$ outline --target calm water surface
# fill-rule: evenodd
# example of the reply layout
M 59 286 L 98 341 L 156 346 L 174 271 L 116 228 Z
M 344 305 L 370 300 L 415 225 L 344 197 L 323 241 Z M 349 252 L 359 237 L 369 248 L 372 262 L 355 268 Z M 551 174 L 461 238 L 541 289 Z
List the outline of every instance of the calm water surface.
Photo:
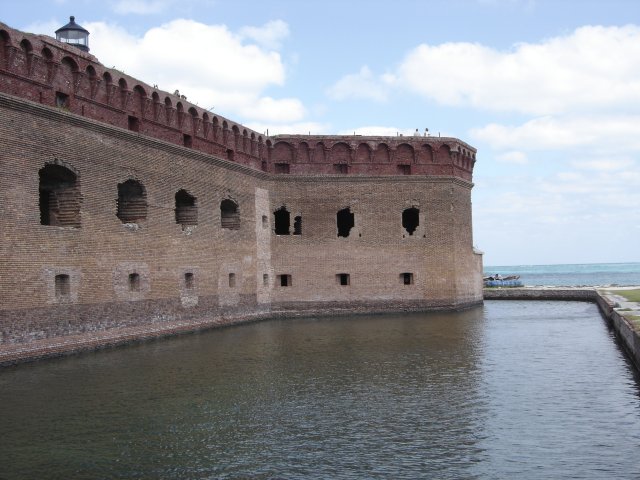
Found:
M 0 479 L 160 478 L 164 479 L 271 478 L 613 479 L 640 479 L 640 392 L 638 380 L 596 309 L 592 304 L 553 302 L 486 302 L 485 307 L 457 314 L 428 314 L 272 321 L 0 370 Z

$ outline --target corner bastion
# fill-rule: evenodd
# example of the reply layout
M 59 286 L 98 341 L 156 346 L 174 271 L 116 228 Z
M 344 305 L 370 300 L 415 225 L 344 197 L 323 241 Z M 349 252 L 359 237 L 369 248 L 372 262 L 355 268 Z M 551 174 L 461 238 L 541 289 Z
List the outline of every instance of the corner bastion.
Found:
M 164 92 L 116 70 L 104 67 L 94 56 L 49 37 L 21 32 L 0 23 L 0 175 L 1 215 L 0 346 L 134 326 L 142 327 L 178 321 L 186 322 L 231 315 L 237 318 L 313 313 L 391 311 L 465 308 L 482 302 L 482 256 L 472 248 L 471 189 L 476 150 L 458 139 L 423 136 L 264 135 L 188 102 L 184 96 Z

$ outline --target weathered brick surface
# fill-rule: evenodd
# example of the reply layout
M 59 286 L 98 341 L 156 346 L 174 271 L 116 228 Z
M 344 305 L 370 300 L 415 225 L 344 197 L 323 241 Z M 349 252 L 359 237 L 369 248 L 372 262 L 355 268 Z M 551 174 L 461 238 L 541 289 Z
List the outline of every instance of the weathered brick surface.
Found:
M 142 134 L 223 158 L 272 173 L 307 174 L 333 174 L 340 172 L 352 175 L 454 175 L 470 181 L 477 151 L 466 143 L 454 138 L 415 136 L 396 137 L 284 135 L 269 137 L 191 103 L 182 95 L 162 91 L 114 69 L 106 68 L 92 55 L 43 35 L 33 35 L 18 31 L 0 23 L 0 91 L 54 107 L 65 97 L 63 108 L 69 112 L 125 129 L 131 129 Z
M 422 137 L 295 136 L 265 138 L 221 117 L 214 121 L 229 128 L 217 130 L 211 114 L 99 64 L 95 58 L 45 37 L 24 34 L 0 24 L 0 197 L 1 210 L 0 350 L 25 343 L 45 349 L 46 342 L 72 350 L 117 342 L 117 337 L 160 335 L 211 325 L 269 316 L 324 312 L 397 311 L 436 308 L 462 308 L 482 302 L 481 257 L 473 252 L 470 192 L 475 150 L 459 140 Z M 73 226 L 42 225 L 39 171 L 52 164 L 76 177 L 75 188 L 50 199 Z M 118 186 L 132 180 L 143 187 L 145 207 L 135 202 L 134 216 L 146 212 L 145 219 L 122 222 L 117 209 L 130 200 L 119 198 Z M 176 194 L 183 190 L 196 200 L 188 224 L 176 223 Z M 354 225 L 347 238 L 337 236 L 336 213 L 347 207 L 354 214 Z M 290 235 L 274 234 L 274 212 L 284 206 L 291 215 Z M 402 226 L 402 211 L 408 208 L 419 209 L 419 223 L 411 235 Z M 238 205 L 232 219 L 220 209 L 225 199 Z M 56 107 L 56 92 L 68 94 L 69 105 Z M 300 235 L 294 231 L 294 217 L 302 218 Z M 291 285 L 281 286 L 280 275 L 290 276 Z M 188 115 L 174 111 L 179 100 Z M 348 285 L 340 285 L 340 274 L 348 275 Z M 190 134 L 191 147 L 182 146 L 186 134 Z M 77 342 L 53 340 L 73 336 Z M 290 174 L 274 174 L 276 166 Z

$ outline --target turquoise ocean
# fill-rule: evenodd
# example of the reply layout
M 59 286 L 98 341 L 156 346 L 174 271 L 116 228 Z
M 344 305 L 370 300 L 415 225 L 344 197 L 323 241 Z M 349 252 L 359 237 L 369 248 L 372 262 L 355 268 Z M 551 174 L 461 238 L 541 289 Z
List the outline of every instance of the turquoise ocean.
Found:
M 484 266 L 484 276 L 499 274 L 503 276 L 510 275 L 520 275 L 520 279 L 525 286 L 617 286 L 640 285 L 640 261 L 631 263 L 570 264 L 540 265 L 492 266 Z

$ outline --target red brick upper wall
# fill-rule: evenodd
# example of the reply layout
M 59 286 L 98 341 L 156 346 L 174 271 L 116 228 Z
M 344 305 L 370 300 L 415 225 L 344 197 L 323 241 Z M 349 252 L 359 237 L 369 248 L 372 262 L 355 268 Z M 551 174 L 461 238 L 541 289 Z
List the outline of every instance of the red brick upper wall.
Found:
M 106 68 L 92 55 L 47 36 L 30 34 L 13 29 L 0 22 L 0 91 L 46 105 L 66 109 L 72 113 L 200 151 L 272 173 L 390 175 L 410 174 L 427 175 L 453 175 L 471 181 L 476 149 L 454 138 L 407 136 L 402 137 L 282 135 L 266 137 L 241 125 L 189 103 L 185 97 L 162 91 L 114 69 Z

